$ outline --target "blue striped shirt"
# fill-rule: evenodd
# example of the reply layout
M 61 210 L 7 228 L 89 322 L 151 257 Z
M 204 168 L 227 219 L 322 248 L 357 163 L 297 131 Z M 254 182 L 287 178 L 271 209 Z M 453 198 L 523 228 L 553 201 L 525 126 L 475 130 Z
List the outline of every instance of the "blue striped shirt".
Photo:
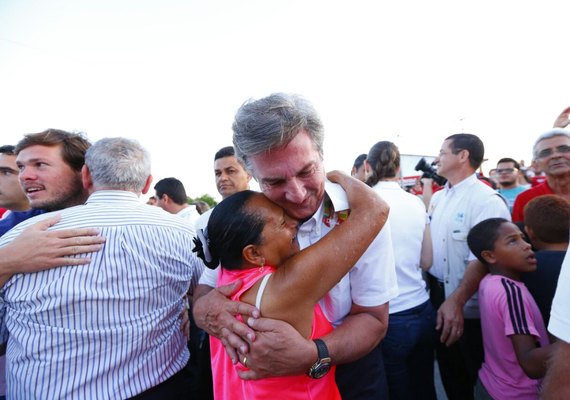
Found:
M 156 207 L 141 204 L 134 193 L 119 191 L 96 191 L 85 204 L 60 211 L 62 219 L 53 229 L 96 227 L 107 240 L 102 250 L 92 254 L 90 265 L 62 267 L 36 273 L 15 275 L 0 292 L 0 315 L 2 328 L 8 331 L 7 366 L 8 399 L 59 399 L 63 398 L 86 399 L 117 399 L 131 397 L 161 383 L 183 368 L 189 358 L 185 337 L 180 329 L 183 298 L 192 280 L 198 279 L 202 265 L 191 250 L 194 233 L 185 221 Z M 51 214 L 44 214 L 22 223 L 0 239 L 0 248 L 8 243 L 27 226 Z

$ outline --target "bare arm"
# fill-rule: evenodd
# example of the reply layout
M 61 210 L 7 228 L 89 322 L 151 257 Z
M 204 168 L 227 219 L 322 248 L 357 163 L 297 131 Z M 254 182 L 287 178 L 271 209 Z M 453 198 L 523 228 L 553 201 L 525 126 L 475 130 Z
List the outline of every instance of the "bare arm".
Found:
M 379 233 L 387 220 L 389 207 L 378 195 L 375 191 L 360 181 L 345 174 L 334 171 L 328 174 L 330 180 L 339 183 L 346 192 L 351 209 L 348 219 L 337 226 L 317 242 L 290 258 L 275 271 L 270 279 L 264 296 L 262 313 L 266 316 L 288 322 L 297 328 L 301 325 L 308 325 L 309 331 L 311 324 L 301 314 L 313 313 L 313 306 L 333 287 L 341 280 L 361 257 Z
M 537 347 L 536 342 L 536 338 L 530 335 L 512 335 L 511 338 L 518 362 L 527 376 L 532 379 L 539 379 L 545 376 L 547 365 L 547 361 L 551 354 L 556 351 L 557 343 L 541 347 Z
M 553 352 L 543 384 L 543 390 L 541 398 L 544 399 L 561 400 L 570 398 L 570 381 L 568 378 L 568 371 L 570 371 L 570 344 L 560 340 L 557 350 Z
M 566 128 L 570 123 L 570 107 L 566 107 L 560 114 L 556 119 L 553 125 L 554 128 Z
M 70 229 L 54 231 L 46 230 L 60 220 L 59 215 L 41 221 L 27 228 L 9 244 L 0 249 L 0 287 L 16 273 L 28 273 L 65 265 L 81 265 L 90 263 L 90 258 L 65 257 L 68 256 L 96 252 L 102 248 L 105 238 L 98 236 L 98 230 L 89 228 L 81 229 Z
M 422 200 L 427 210 L 429 206 L 431 199 L 433 195 L 433 179 L 427 178 L 422 178 L 421 181 L 423 185 L 422 196 Z
M 440 341 L 448 346 L 456 342 L 461 336 L 463 332 L 463 325 L 464 321 L 463 308 L 466 302 L 477 292 L 480 282 L 488 272 L 487 267 L 477 260 L 469 262 L 465 272 L 463 279 L 457 288 L 443 303 L 437 311 L 437 318 L 436 329 L 442 329 Z
M 324 339 L 329 349 L 332 361 L 336 364 L 343 364 L 354 361 L 366 355 L 379 344 L 386 334 L 388 326 L 388 304 L 384 304 L 376 307 L 362 307 L 353 304 L 352 310 L 350 315 L 346 317 L 342 324 L 331 333 L 324 337 Z
M 433 247 L 431 237 L 431 233 L 429 225 L 426 225 L 425 228 L 422 243 L 420 258 L 420 266 L 423 271 L 427 271 L 431 266 L 433 262 Z

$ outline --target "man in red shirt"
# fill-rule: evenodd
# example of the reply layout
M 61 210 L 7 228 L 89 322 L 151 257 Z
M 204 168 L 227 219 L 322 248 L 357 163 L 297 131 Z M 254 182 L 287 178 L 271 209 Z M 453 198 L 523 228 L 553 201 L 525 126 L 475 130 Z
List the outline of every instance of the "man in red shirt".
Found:
M 553 194 L 558 195 L 570 200 L 570 131 L 560 128 L 555 128 L 539 136 L 533 147 L 533 157 L 539 168 L 546 174 L 546 181 L 523 192 L 518 195 L 513 206 L 512 215 L 513 222 L 523 222 L 524 218 L 523 216 L 524 206 L 531 200 L 536 197 L 547 194 Z

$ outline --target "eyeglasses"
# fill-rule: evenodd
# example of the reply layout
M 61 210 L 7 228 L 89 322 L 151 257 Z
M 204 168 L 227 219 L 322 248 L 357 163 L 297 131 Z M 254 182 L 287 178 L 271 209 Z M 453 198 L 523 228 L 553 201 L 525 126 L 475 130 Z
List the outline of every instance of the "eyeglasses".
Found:
M 498 174 L 508 173 L 509 174 L 515 172 L 516 169 L 514 168 L 506 168 L 504 169 L 497 169 L 494 171 Z
M 537 155 L 537 158 L 545 158 L 550 156 L 554 154 L 554 150 L 555 151 L 561 154 L 565 154 L 570 152 L 570 146 L 568 145 L 562 145 L 555 148 L 549 148 L 541 150 Z

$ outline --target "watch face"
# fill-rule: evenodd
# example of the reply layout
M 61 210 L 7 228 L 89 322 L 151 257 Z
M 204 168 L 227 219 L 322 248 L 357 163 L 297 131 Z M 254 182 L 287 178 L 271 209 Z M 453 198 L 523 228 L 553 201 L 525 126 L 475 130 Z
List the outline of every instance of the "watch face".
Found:
M 324 376 L 329 372 L 330 368 L 330 364 L 320 364 L 319 366 L 314 369 L 312 373 L 312 377 L 316 379 L 320 378 Z
M 328 350 L 325 343 L 320 339 L 315 339 L 314 341 L 317 347 L 318 355 L 318 359 L 308 372 L 308 375 L 312 378 L 316 379 L 320 378 L 324 376 L 328 373 L 331 368 L 331 359 L 329 356 Z

